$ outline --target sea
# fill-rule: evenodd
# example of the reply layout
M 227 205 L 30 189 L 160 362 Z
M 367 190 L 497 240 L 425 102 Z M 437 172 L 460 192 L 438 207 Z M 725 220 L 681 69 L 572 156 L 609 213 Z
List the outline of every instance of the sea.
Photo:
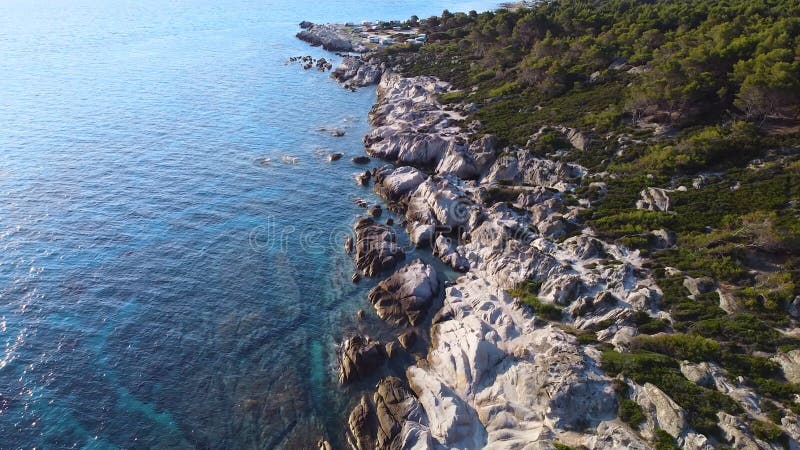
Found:
M 324 57 L 337 64 L 339 57 L 295 39 L 299 21 L 340 23 L 423 17 L 448 11 L 489 10 L 496 2 L 425 0 L 321 0 L 310 2 L 283 0 L 0 0 L 0 449 L 238 449 L 311 448 L 321 436 L 342 448 L 348 410 L 376 381 L 341 387 L 336 380 L 336 346 L 345 335 L 361 332 L 390 340 L 394 331 L 381 325 L 367 302 L 366 294 L 379 280 L 367 279 L 352 284 L 353 265 L 342 246 L 356 216 L 365 212 L 355 201 L 379 202 L 370 189 L 355 184 L 352 174 L 366 169 L 349 161 L 363 152 L 362 138 L 369 130 L 366 115 L 375 100 L 374 87 L 351 92 L 339 87 L 327 73 L 288 62 L 290 56 Z M 327 154 L 343 152 L 343 159 L 330 163 Z M 383 371 L 403 372 L 402 362 Z M 365 320 L 355 318 L 359 308 L 368 312 Z M 426 255 L 410 250 L 409 258 Z

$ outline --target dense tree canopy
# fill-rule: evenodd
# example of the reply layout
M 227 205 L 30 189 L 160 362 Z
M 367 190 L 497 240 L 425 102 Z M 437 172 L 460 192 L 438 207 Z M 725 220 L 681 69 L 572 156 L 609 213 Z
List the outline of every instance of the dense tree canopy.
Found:
M 418 64 L 439 66 L 436 74 L 463 86 L 479 81 L 514 82 L 508 93 L 532 88 L 544 98 L 556 96 L 599 80 L 623 80 L 631 84 L 625 91 L 620 113 L 627 113 L 635 120 L 645 117 L 660 122 L 685 123 L 710 112 L 729 111 L 755 121 L 767 119 L 796 119 L 800 110 L 800 3 L 792 0 L 687 0 L 665 1 L 611 0 L 561 0 L 544 2 L 530 9 L 463 14 L 447 12 L 420 22 L 433 44 L 420 52 L 428 59 L 417 60 Z M 454 54 L 469 56 L 471 68 L 468 72 L 447 66 L 444 60 Z

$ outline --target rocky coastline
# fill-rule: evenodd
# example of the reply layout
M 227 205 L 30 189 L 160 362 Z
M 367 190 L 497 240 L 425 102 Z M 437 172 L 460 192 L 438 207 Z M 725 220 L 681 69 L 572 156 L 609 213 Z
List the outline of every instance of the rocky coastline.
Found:
M 405 254 L 396 248 L 396 228 L 362 216 L 354 222 L 354 240 L 347 244 L 359 273 L 353 275 L 382 278 L 367 298 L 379 317 L 403 332 L 427 314 L 433 317 L 429 333 L 430 348 L 402 373 L 381 379 L 372 395 L 364 395 L 349 415 L 347 441 L 352 449 L 448 448 L 535 449 L 557 448 L 554 443 L 575 448 L 652 448 L 657 431 L 666 431 L 682 449 L 711 449 L 721 445 L 718 436 L 705 435 L 691 426 L 684 410 L 658 387 L 601 371 L 601 345 L 625 352 L 638 333 L 636 321 L 668 319 L 669 314 L 656 308 L 662 292 L 638 253 L 598 239 L 582 220 L 591 202 L 567 202 L 582 180 L 596 177 L 582 166 L 536 157 L 524 148 L 499 146 L 494 136 L 481 132 L 481 123 L 464 124 L 464 111 L 474 105 L 443 106 L 438 99 L 452 87 L 434 77 L 403 77 L 371 54 L 347 56 L 331 75 L 348 89 L 377 84 L 377 100 L 369 114 L 372 131 L 363 139 L 367 155 L 387 162 L 361 178 L 385 200 L 388 208 L 404 217 L 402 225 L 414 245 L 426 249 L 462 275 L 445 288 L 441 309 L 429 310 L 440 286 L 437 271 L 421 260 L 405 262 Z M 344 383 L 373 369 L 395 353 L 394 343 L 380 344 L 364 336 L 349 337 L 341 349 L 340 379 Z M 754 417 L 761 417 L 757 395 L 713 365 L 684 363 L 680 369 L 685 376 L 719 387 Z M 718 416 L 723 437 L 737 448 L 775 448 L 773 444 L 758 439 L 738 418 L 721 411 Z M 643 412 L 642 424 L 635 428 L 617 416 L 622 401 L 633 401 Z M 667 192 L 642 192 L 641 208 L 669 209 Z M 591 138 L 569 128 L 551 127 L 579 150 Z M 784 426 L 792 443 L 800 439 L 797 416 L 787 415 Z

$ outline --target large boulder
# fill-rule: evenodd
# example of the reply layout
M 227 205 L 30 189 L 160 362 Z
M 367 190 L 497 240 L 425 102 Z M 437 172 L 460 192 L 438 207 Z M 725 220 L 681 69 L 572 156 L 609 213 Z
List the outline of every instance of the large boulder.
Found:
M 374 276 L 382 271 L 390 269 L 405 258 L 405 252 L 397 245 L 395 236 L 390 228 L 371 219 L 362 217 L 357 220 L 354 226 L 355 235 L 354 258 L 357 270 L 368 276 Z
M 353 450 L 371 450 L 375 449 L 375 436 L 377 427 L 375 414 L 366 396 L 362 396 L 359 402 L 350 413 L 348 420 L 348 433 L 347 437 L 348 443 Z
M 469 221 L 471 213 L 477 206 L 461 188 L 451 179 L 430 177 L 419 185 L 409 199 L 406 214 L 407 220 L 423 223 L 436 224 L 453 229 L 466 226 Z
M 434 448 L 430 433 L 426 427 L 418 424 L 425 421 L 424 413 L 417 400 L 397 377 L 388 377 L 379 381 L 371 402 L 365 395 L 351 412 L 348 422 L 348 443 L 353 450 L 424 449 Z
M 449 112 L 444 110 L 438 100 L 440 94 L 447 91 L 449 85 L 431 77 L 405 78 L 393 73 L 386 73 L 381 79 L 377 92 L 378 100 L 370 113 L 370 119 L 374 127 L 364 139 L 366 150 L 371 155 L 392 161 L 419 167 L 435 168 L 446 151 L 452 146 L 464 141 L 457 119 Z
M 512 184 L 523 184 L 529 186 L 540 186 L 554 189 L 560 191 L 567 191 L 572 190 L 585 174 L 586 169 L 576 164 L 538 158 L 525 151 L 510 152 L 496 160 L 483 180 L 485 183 Z
M 632 396 L 633 400 L 640 405 L 646 418 L 645 429 L 650 436 L 657 429 L 662 429 L 675 438 L 681 436 L 687 427 L 685 411 L 668 396 L 656 386 L 648 383 L 643 386 L 634 385 Z
M 425 263 L 421 259 L 416 259 L 381 282 L 371 290 L 368 296 L 370 302 L 375 308 L 378 316 L 382 319 L 397 325 L 416 325 L 424 315 L 438 291 L 438 282 L 436 270 L 430 265 Z
M 436 228 L 434 225 L 417 222 L 413 221 L 408 223 L 407 230 L 411 241 L 415 246 L 419 247 L 432 246 Z
M 476 179 L 485 172 L 495 159 L 495 151 L 496 139 L 491 135 L 485 135 L 468 146 L 456 144 L 449 146 L 436 168 L 436 172 L 439 174 L 449 173 L 462 179 Z
M 423 133 L 413 130 L 398 129 L 399 125 L 391 127 L 376 128 L 365 138 L 368 144 L 366 150 L 370 155 L 388 160 L 419 167 L 435 167 L 438 162 L 451 144 L 451 140 L 437 133 Z
M 380 342 L 372 340 L 368 337 L 356 335 L 345 340 L 342 344 L 339 350 L 339 381 L 343 384 L 360 379 L 370 374 L 383 364 L 386 357 L 383 346 Z
M 385 166 L 375 170 L 374 179 L 374 190 L 385 199 L 391 201 L 397 201 L 415 191 L 420 184 L 425 181 L 427 175 L 415 168 L 407 166 L 396 168 L 389 166 Z
M 539 448 L 553 441 L 555 430 L 580 431 L 616 417 L 616 402 L 611 383 L 583 353 L 575 338 L 556 328 L 537 326 L 528 308 L 521 308 L 502 290 L 475 276 L 468 275 L 459 279 L 447 292 L 443 307 L 431 331 L 432 347 L 424 364 L 411 367 L 407 372 L 410 385 L 425 410 L 432 436 L 446 448 Z
M 346 87 L 363 87 L 375 84 L 379 82 L 383 72 L 382 68 L 376 63 L 372 61 L 367 61 L 360 57 L 347 55 L 343 59 L 340 65 L 332 72 L 331 76 Z
M 800 383 L 800 350 L 793 350 L 786 353 L 777 353 L 772 359 L 782 367 L 785 378 L 792 383 Z
M 407 421 L 421 421 L 424 414 L 417 400 L 408 390 L 400 379 L 395 377 L 390 377 L 381 380 L 373 397 L 378 424 L 376 441 L 378 449 L 407 448 L 402 444 L 409 439 L 403 436 L 403 429 Z

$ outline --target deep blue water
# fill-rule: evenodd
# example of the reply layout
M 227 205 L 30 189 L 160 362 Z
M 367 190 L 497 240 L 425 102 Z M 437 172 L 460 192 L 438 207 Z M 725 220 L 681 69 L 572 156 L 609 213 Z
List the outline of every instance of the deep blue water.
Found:
M 335 385 L 331 364 L 335 339 L 354 324 L 354 311 L 367 307 L 364 294 L 374 281 L 351 285 L 352 264 L 342 251 L 341 240 L 359 209 L 352 201 L 356 196 L 375 198 L 349 178 L 357 170 L 348 157 L 362 152 L 361 137 L 367 130 L 366 114 L 375 97 L 371 88 L 353 94 L 339 88 L 324 74 L 285 64 L 288 57 L 298 55 L 331 56 L 293 39 L 299 20 L 328 21 L 424 17 L 443 10 L 489 9 L 495 2 L 423 0 L 294 2 L 286 0 L 180 1 L 0 0 L 0 365 L 0 448 L 243 448 L 302 447 L 302 439 L 332 433 L 353 396 Z M 345 160 L 329 164 L 321 152 L 344 151 Z M 317 130 L 337 126 L 348 133 L 339 139 Z M 298 165 L 281 164 L 282 155 L 297 156 Z M 255 161 L 269 156 L 274 162 L 266 168 Z

